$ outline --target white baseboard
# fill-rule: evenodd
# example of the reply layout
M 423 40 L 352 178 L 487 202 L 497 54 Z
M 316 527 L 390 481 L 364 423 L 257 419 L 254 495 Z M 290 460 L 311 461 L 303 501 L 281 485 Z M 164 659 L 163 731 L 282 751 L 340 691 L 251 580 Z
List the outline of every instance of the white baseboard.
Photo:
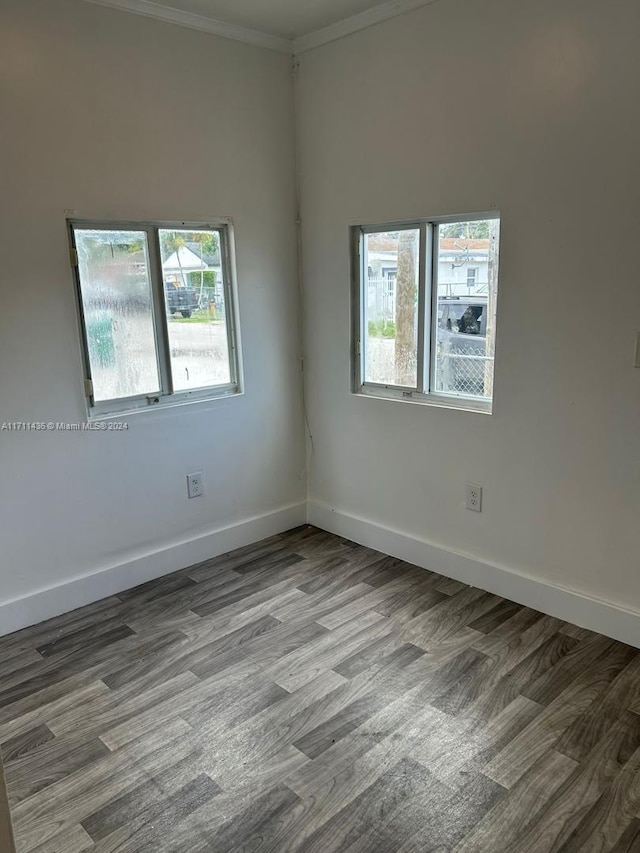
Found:
M 0 603 L 0 637 L 133 587 L 145 582 L 303 524 L 306 520 L 306 502 L 300 502 L 223 528 L 201 533 L 190 539 L 171 542 L 157 549 L 130 554 L 126 560 L 56 586 L 39 590 L 23 597 Z
M 0 602 L 0 636 L 5 635 L 218 555 L 308 522 L 318 527 L 424 568 L 485 590 L 516 602 L 640 648 L 640 613 L 609 602 L 464 555 L 410 535 L 334 509 L 318 502 L 310 501 L 287 506 L 224 528 L 201 533 L 190 539 L 175 541 L 153 550 L 133 553 L 117 564 L 104 567 L 94 572 L 7 602 Z
M 334 509 L 326 505 L 309 501 L 307 516 L 309 523 L 326 530 L 405 561 L 484 590 L 558 618 L 640 648 L 640 613 L 603 600 L 593 598 L 580 592 L 556 586 L 535 578 L 455 552 L 429 542 Z

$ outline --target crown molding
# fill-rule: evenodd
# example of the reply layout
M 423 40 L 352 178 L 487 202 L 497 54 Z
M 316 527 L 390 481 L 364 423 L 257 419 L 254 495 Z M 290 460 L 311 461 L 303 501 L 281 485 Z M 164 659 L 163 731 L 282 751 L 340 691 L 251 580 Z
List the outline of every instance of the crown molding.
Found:
M 293 53 L 298 54 L 319 47 L 327 43 L 337 40 L 395 17 L 439 1 L 437 0 L 388 0 L 363 12 L 302 36 L 293 40 Z
M 209 17 L 174 8 L 148 0 L 84 0 L 89 3 L 113 8 L 185 27 L 202 31 L 226 38 L 246 43 L 258 47 L 289 54 L 293 53 L 293 44 L 291 40 L 248 28 L 222 22 Z
M 437 0 L 388 0 L 360 13 L 292 40 L 255 30 L 219 21 L 213 18 L 175 8 L 150 0 L 83 0 L 93 4 L 117 9 L 242 42 L 258 47 L 288 54 L 298 54 L 308 51 L 419 8 L 439 1 Z

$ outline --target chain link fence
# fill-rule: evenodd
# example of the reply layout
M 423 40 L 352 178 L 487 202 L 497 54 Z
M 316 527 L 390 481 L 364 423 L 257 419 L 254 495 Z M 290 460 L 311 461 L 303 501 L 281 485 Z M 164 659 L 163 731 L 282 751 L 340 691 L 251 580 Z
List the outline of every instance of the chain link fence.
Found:
M 485 355 L 477 344 L 464 345 L 458 342 L 454 344 L 445 341 L 438 343 L 436 366 L 436 390 L 447 393 L 465 394 L 476 396 L 491 396 L 491 389 L 488 387 L 493 368 L 493 357 Z

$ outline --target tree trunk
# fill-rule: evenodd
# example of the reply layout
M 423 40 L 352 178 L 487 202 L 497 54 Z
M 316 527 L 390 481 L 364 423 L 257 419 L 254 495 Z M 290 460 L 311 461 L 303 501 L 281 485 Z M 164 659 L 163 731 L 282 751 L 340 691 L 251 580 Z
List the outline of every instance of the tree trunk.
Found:
M 419 232 L 415 230 L 405 230 L 400 232 L 398 247 L 397 278 L 396 283 L 396 321 L 395 364 L 396 384 L 404 386 L 416 386 L 416 344 L 415 339 L 417 300 L 417 261 Z
M 488 275 L 488 297 L 486 327 L 486 357 L 484 375 L 484 395 L 491 398 L 493 394 L 493 373 L 495 350 L 495 323 L 498 281 L 498 271 L 499 259 L 498 250 L 499 244 L 500 222 L 496 219 L 491 219 L 489 223 Z

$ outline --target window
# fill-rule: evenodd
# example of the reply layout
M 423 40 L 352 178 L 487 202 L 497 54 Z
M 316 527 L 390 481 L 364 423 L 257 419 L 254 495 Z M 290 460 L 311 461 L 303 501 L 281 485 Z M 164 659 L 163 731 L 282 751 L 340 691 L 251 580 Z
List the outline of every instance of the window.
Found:
M 353 389 L 356 393 L 398 398 L 490 412 L 492 408 L 498 280 L 500 219 L 496 213 L 479 216 L 449 218 L 353 228 L 354 307 L 353 320 Z
M 76 275 L 83 340 L 86 377 L 85 389 L 90 416 L 100 416 L 238 393 L 240 388 L 230 225 L 225 221 L 215 225 L 69 222 L 73 261 Z

